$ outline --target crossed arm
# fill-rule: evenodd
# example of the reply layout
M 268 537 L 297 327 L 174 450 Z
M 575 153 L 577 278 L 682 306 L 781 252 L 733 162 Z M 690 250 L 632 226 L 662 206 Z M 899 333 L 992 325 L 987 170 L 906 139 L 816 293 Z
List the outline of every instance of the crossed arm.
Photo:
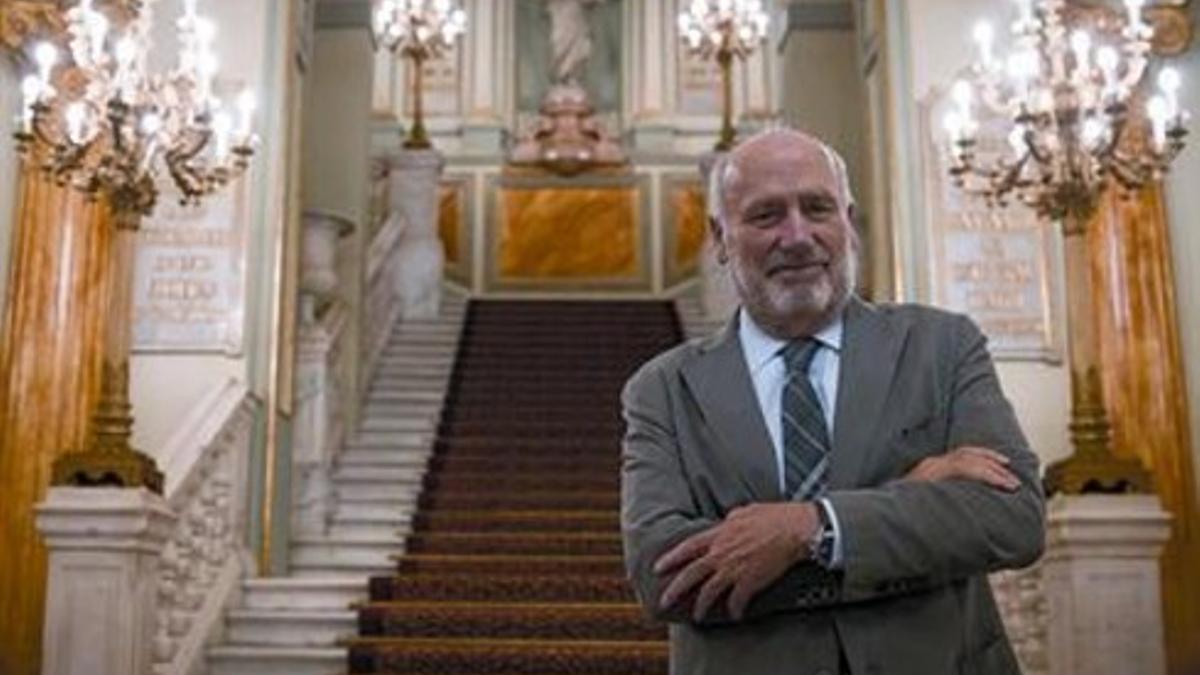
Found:
M 666 402 L 670 396 L 662 373 L 649 372 L 626 388 L 625 400 L 627 421 L 622 516 L 630 574 L 642 603 L 665 620 L 717 623 L 808 607 L 859 601 L 946 584 L 955 579 L 1032 562 L 1040 554 L 1043 534 L 1041 493 L 1037 481 L 1036 459 L 1026 447 L 1012 412 L 1001 394 L 983 339 L 974 325 L 964 320 L 962 346 L 956 365 L 948 451 L 922 460 L 902 478 L 880 486 L 831 492 L 827 496 L 842 526 L 843 569 L 829 571 L 811 561 L 808 543 L 820 523 L 813 503 L 754 503 L 731 511 L 722 519 L 702 518 L 691 498 Z

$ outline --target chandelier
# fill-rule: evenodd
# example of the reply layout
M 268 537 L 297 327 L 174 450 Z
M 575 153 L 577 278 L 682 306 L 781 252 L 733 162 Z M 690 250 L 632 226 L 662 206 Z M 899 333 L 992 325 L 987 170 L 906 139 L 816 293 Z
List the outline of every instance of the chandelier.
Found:
M 60 54 L 51 43 L 39 43 L 32 52 L 38 71 L 23 80 L 24 111 L 16 135 L 19 152 L 46 173 L 89 194 L 105 197 L 116 215 L 148 216 L 159 194 L 155 179 L 164 170 L 186 203 L 194 203 L 224 185 L 247 166 L 255 143 L 251 125 L 255 104 L 253 93 L 244 90 L 237 99 L 236 112 L 227 109 L 212 91 L 218 62 L 213 51 L 216 24 L 196 13 L 197 0 L 184 0 L 184 13 L 177 23 L 179 45 L 178 66 L 165 74 L 148 74 L 146 64 L 150 49 L 151 3 L 144 2 L 122 36 L 113 35 L 108 17 L 94 8 L 92 0 L 84 0 L 65 14 L 72 70 L 57 91 L 53 73 Z
M 410 132 L 403 146 L 409 149 L 427 149 L 432 147 L 423 121 L 423 65 L 427 60 L 439 57 L 452 48 L 457 40 L 466 30 L 466 13 L 460 8 L 456 8 L 451 0 L 381 0 L 376 7 L 374 17 L 374 28 L 377 39 L 392 53 L 411 60 L 414 72 L 413 87 L 414 116 Z
M 706 60 L 715 58 L 721 70 L 723 101 L 721 130 L 715 150 L 722 152 L 732 149 L 736 139 L 736 133 L 732 121 L 732 65 L 734 58 L 745 59 L 766 39 L 769 19 L 761 0 L 693 0 L 678 16 L 678 30 L 690 52 Z
M 1095 295 L 1086 231 L 1103 195 L 1110 187 L 1125 196 L 1159 180 L 1184 146 L 1189 114 L 1179 107 L 1180 74 L 1167 66 L 1157 73 L 1157 92 L 1148 98 L 1145 85 L 1154 30 L 1143 18 L 1144 0 L 1125 0 L 1123 11 L 1091 8 L 1088 14 L 1062 0 L 1017 0 L 1018 15 L 1011 26 L 1011 52 L 1005 57 L 997 53 L 994 28 L 983 22 L 973 30 L 979 59 L 950 90 L 951 108 L 944 121 L 949 140 L 949 176 L 959 189 L 982 198 L 990 207 L 1002 207 L 1014 200 L 1033 208 L 1044 220 L 1061 225 L 1063 233 L 1072 400 L 1070 431 L 1073 455 L 1048 467 L 1045 480 L 1048 493 L 1150 491 L 1150 477 L 1139 462 L 1114 455 L 1100 374 L 1100 349 L 1092 311 Z M 1081 27 L 1087 19 L 1093 31 Z
M 1149 142 L 1130 143 L 1131 137 L 1140 134 L 1138 109 L 1139 86 L 1146 74 L 1153 30 L 1142 18 L 1143 0 L 1125 0 L 1124 20 L 1111 21 L 1108 32 L 1071 28 L 1066 0 L 1017 0 L 1018 15 L 1012 26 L 1012 52 L 1005 58 L 995 53 L 995 30 L 987 23 L 979 23 L 973 32 L 979 55 L 969 78 L 956 81 L 951 94 L 955 107 L 943 120 L 951 142 L 951 175 L 957 186 L 999 206 L 1014 197 L 1048 218 L 1090 215 L 1105 187 L 1111 183 L 1128 192 L 1160 178 L 1183 147 L 1188 117 L 1177 101 L 1182 79 L 1175 68 L 1163 67 L 1156 78 L 1160 92 L 1144 104 L 1150 127 Z M 1007 133 L 998 150 L 980 151 L 980 129 L 975 107 L 1008 121 Z
M 97 10 L 91 0 L 82 0 L 65 14 L 68 66 L 56 75 L 62 54 L 52 43 L 40 43 L 31 50 L 36 71 L 22 80 L 23 109 L 15 134 L 19 154 L 28 166 L 105 204 L 116 228 L 109 249 L 110 284 L 100 395 L 83 452 L 64 454 L 52 468 L 54 484 L 140 486 L 162 493 L 162 476 L 151 460 L 130 445 L 133 420 L 128 387 L 135 235 L 143 217 L 152 214 L 162 185 L 173 184 L 183 204 L 196 204 L 246 170 L 257 141 L 252 129 L 255 99 L 249 91 L 241 92 L 233 111 L 216 96 L 215 23 L 197 14 L 197 0 L 183 0 L 183 12 L 177 22 L 178 64 L 166 73 L 151 73 L 146 66 L 151 52 L 152 0 L 131 3 L 134 15 L 123 19 L 119 35 L 108 15 Z

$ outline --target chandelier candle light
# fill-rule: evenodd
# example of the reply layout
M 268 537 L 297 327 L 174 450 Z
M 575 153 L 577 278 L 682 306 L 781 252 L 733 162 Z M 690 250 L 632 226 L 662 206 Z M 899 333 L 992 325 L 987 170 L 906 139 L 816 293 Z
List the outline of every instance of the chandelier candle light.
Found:
M 721 70 L 723 95 L 722 125 L 715 151 L 726 152 L 733 148 L 737 135 L 732 122 L 732 66 L 734 58 L 746 59 L 767 36 L 769 19 L 761 0 L 693 0 L 678 16 L 679 33 L 691 52 L 705 59 L 715 58 Z
M 440 56 L 453 47 L 457 39 L 466 31 L 466 12 L 454 6 L 451 0 L 381 0 L 376 6 L 374 20 L 377 39 L 393 53 L 412 60 L 413 71 L 413 118 L 411 130 L 404 143 L 406 149 L 428 149 L 432 147 L 423 119 L 423 66 L 426 61 Z
M 107 15 L 96 10 L 91 0 L 83 0 L 66 13 L 71 71 L 57 81 L 54 76 L 61 54 L 50 42 L 36 45 L 32 51 L 37 70 L 22 81 L 24 106 L 15 135 L 19 152 L 26 165 L 107 205 L 116 228 L 110 246 L 109 312 L 106 318 L 101 391 L 84 450 L 66 454 L 54 463 L 52 481 L 55 485 L 99 485 L 148 488 L 161 494 L 163 477 L 150 458 L 131 447 L 132 409 L 129 398 L 129 358 L 132 322 L 132 288 L 136 234 L 142 218 L 152 213 L 166 177 L 178 191 L 183 204 L 196 204 L 240 175 L 247 167 L 258 139 L 252 133 L 255 97 L 246 90 L 237 99 L 236 111 L 228 111 L 213 93 L 218 61 L 213 51 L 216 34 L 215 23 L 197 14 L 197 0 L 183 0 L 183 12 L 177 23 L 179 50 L 177 68 L 163 74 L 148 74 L 152 0 L 141 1 L 121 34 L 116 34 Z
M 1158 93 L 1142 103 L 1153 29 L 1143 18 L 1144 0 L 1125 0 L 1124 10 L 1104 17 L 1094 32 L 1070 25 L 1076 17 L 1064 0 L 1016 0 L 1017 16 L 1011 27 L 1012 52 L 1005 58 L 996 53 L 995 32 L 988 23 L 979 23 L 973 32 L 979 55 L 967 78 L 956 82 L 951 91 L 952 109 L 944 118 L 950 145 L 950 175 L 956 186 L 996 207 L 1015 199 L 1034 209 L 1044 220 L 1061 223 L 1064 234 L 1072 392 L 1071 435 L 1074 455 L 1048 468 L 1046 481 L 1049 492 L 1149 491 L 1149 476 L 1137 461 L 1114 456 L 1100 378 L 1099 346 L 1092 315 L 1093 289 L 1085 230 L 1109 186 L 1127 195 L 1161 179 L 1184 145 L 1189 114 L 1179 107 L 1180 74 L 1168 66 L 1158 70 Z M 993 144 L 983 144 L 978 110 L 1002 120 L 1005 127 Z

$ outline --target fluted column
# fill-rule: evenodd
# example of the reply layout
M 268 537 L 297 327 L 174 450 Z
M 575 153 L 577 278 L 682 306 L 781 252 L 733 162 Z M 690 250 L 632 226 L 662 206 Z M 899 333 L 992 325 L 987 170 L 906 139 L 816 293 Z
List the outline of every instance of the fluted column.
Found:
M 107 283 L 110 228 L 106 209 L 49 182 L 37 174 L 26 173 L 20 189 L 20 208 L 13 236 L 9 297 L 0 334 L 0 486 L 0 532 L 4 535 L 0 563 L 0 657 L 0 672 L 16 675 L 39 672 L 46 577 L 46 553 L 35 530 L 34 505 L 44 498 L 54 459 L 83 445 L 88 419 L 98 392 Z
M 510 126 L 511 94 L 513 87 L 512 53 L 514 3 L 491 0 L 465 0 L 464 7 L 468 16 L 468 34 L 459 47 L 464 50 L 462 81 L 464 97 L 463 114 L 463 140 L 467 149 L 499 151 L 502 147 L 504 129 Z

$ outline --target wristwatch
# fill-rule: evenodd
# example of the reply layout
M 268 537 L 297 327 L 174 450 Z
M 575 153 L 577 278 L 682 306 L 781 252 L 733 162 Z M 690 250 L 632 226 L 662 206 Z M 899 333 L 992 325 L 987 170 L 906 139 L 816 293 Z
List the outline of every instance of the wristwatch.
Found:
M 819 501 L 814 504 L 817 509 L 820 525 L 809 541 L 809 551 L 811 559 L 822 567 L 828 568 L 832 567 L 835 538 L 835 533 L 824 503 Z

